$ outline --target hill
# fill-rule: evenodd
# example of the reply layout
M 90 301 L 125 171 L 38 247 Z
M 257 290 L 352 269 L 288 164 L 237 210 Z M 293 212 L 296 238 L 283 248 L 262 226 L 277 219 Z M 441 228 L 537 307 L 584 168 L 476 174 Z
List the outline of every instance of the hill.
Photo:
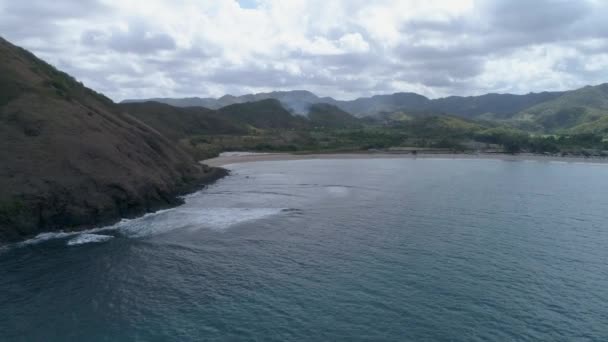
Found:
M 309 125 L 303 117 L 295 116 L 285 109 L 279 101 L 274 99 L 267 99 L 254 102 L 240 103 L 227 106 L 220 108 L 217 112 L 223 117 L 238 122 L 244 123 L 254 128 L 262 129 L 285 128 L 302 128 Z
M 413 93 L 396 93 L 389 95 L 379 95 L 368 97 L 359 98 L 351 101 L 335 101 L 333 104 L 350 113 L 359 116 L 373 115 L 382 112 L 389 112 L 403 109 L 414 110 L 426 109 L 429 105 L 431 100 L 421 95 Z
M 465 97 L 453 96 L 432 100 L 428 108 L 432 110 L 449 113 L 463 117 L 470 118 L 501 119 L 507 119 L 519 112 L 534 105 L 557 98 L 563 94 L 563 92 L 543 92 L 539 93 L 530 93 L 525 95 L 499 94 L 493 93 L 477 96 L 471 96 Z
M 217 109 L 223 106 L 228 105 L 233 103 L 231 102 L 223 104 L 217 99 L 211 98 L 189 97 L 187 98 L 152 98 L 141 101 L 142 100 L 125 100 L 120 103 L 123 104 L 128 104 L 146 102 L 154 102 L 167 104 L 176 107 L 202 107 L 212 109 Z
M 68 75 L 57 70 L 25 50 L 17 47 L 0 38 L 0 137 L 3 143 L 0 154 L 0 241 L 20 239 L 44 231 L 82 228 L 111 222 L 120 218 L 139 214 L 178 203 L 176 195 L 222 173 L 197 164 L 191 157 L 156 131 L 122 110 L 107 98 L 85 87 Z
M 546 101 L 526 109 L 517 114 L 514 119 L 520 121 L 533 123 L 541 129 L 548 131 L 565 131 L 570 130 L 579 131 L 586 131 L 591 129 L 595 121 L 599 120 L 598 123 L 604 122 L 602 118 L 608 115 L 608 84 L 602 84 L 597 86 L 588 86 L 575 90 L 566 92 L 554 99 Z
M 120 103 L 155 102 L 165 103 L 177 107 L 203 107 L 211 109 L 219 109 L 226 106 L 271 99 L 280 101 L 283 106 L 293 113 L 301 114 L 305 114 L 310 106 L 315 103 L 322 102 L 317 96 L 310 92 L 301 90 L 296 90 L 292 91 L 278 91 L 266 93 L 248 94 L 240 96 L 226 95 L 219 98 L 202 98 L 198 97 L 182 98 L 153 98 L 141 100 L 129 99 L 123 101 Z
M 267 99 L 274 99 L 280 101 L 284 107 L 294 113 L 303 115 L 307 114 L 312 105 L 319 103 L 331 104 L 347 112 L 359 117 L 374 115 L 384 112 L 407 111 L 423 111 L 434 114 L 447 113 L 468 118 L 476 118 L 483 115 L 487 118 L 496 119 L 506 119 L 523 110 L 534 105 L 557 98 L 563 94 L 562 92 L 552 92 L 532 93 L 523 95 L 503 94 L 491 94 L 463 97 L 457 96 L 435 99 L 431 99 L 415 93 L 396 93 L 388 95 L 377 95 L 370 97 L 364 97 L 347 101 L 337 100 L 330 97 L 320 97 L 308 91 L 299 90 L 252 94 L 237 96 L 226 95 L 218 99 L 207 98 L 161 99 L 152 99 L 152 100 L 181 107 L 200 106 L 215 109 L 231 104 L 252 102 Z M 149 100 L 126 100 L 123 102 L 143 102 Z
M 333 105 L 321 103 L 310 106 L 308 117 L 311 125 L 315 127 L 334 128 L 356 128 L 361 126 L 360 120 L 348 113 Z
M 165 136 L 175 141 L 186 136 L 206 134 L 243 134 L 247 133 L 247 129 L 246 124 L 235 121 L 219 114 L 217 111 L 201 107 L 191 107 L 181 108 L 157 102 L 146 102 L 144 103 L 128 103 L 119 105 L 122 109 L 143 122 L 157 130 Z
M 168 137 L 197 160 L 207 159 L 215 156 L 222 151 L 231 150 L 272 149 L 293 150 L 293 140 L 298 140 L 311 125 L 305 117 L 293 115 L 283 107 L 279 101 L 271 99 L 252 102 L 248 102 L 226 106 L 216 110 L 199 107 L 175 107 L 165 104 L 156 102 L 134 103 L 126 103 L 120 104 L 121 108 Z

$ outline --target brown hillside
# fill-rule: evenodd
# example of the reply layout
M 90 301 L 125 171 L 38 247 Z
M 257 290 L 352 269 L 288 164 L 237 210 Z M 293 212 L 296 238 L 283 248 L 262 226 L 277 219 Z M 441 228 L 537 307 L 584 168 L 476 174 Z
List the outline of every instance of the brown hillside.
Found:
M 66 74 L 58 71 L 30 53 L 0 38 L 0 138 L 3 144 L 0 153 L 0 240 L 15 240 L 47 230 L 87 227 L 178 203 L 175 195 L 219 173 L 198 165 L 185 153 L 156 131 L 121 110 L 107 98 L 85 87 Z

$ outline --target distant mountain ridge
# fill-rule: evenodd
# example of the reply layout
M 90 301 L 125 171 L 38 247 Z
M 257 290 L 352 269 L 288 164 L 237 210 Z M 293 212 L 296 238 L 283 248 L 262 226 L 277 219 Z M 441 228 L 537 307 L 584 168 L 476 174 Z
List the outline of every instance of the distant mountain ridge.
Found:
M 363 121 L 332 105 L 324 104 L 314 104 L 308 118 L 300 115 L 295 115 L 284 108 L 280 101 L 273 99 L 266 99 L 257 101 L 233 104 L 214 110 L 202 107 L 176 107 L 163 103 L 152 101 L 137 103 L 124 103 L 117 105 L 122 109 L 160 132 L 165 136 L 177 142 L 185 136 L 201 135 L 244 134 L 261 130 L 281 130 L 310 129 L 314 127 L 327 127 L 332 128 L 359 127 Z
M 567 133 L 590 133 L 608 135 L 608 82 L 594 86 L 587 86 L 570 91 L 530 93 L 523 95 L 489 93 L 478 96 L 455 96 L 433 99 L 414 93 L 396 93 L 388 95 L 377 95 L 370 97 L 364 97 L 349 101 L 336 100 L 330 97 L 320 97 L 308 91 L 303 90 L 262 93 L 239 96 L 226 95 L 220 98 L 154 99 L 155 101 L 179 107 L 197 106 L 211 108 L 220 108 L 239 103 L 246 103 L 269 99 L 277 100 L 288 110 L 294 114 L 309 115 L 312 109 L 319 109 L 318 104 L 325 104 L 360 118 L 365 117 L 399 117 L 450 115 L 457 116 L 467 119 L 490 121 L 507 124 L 527 131 Z M 140 102 L 145 100 L 127 100 L 126 102 Z
M 219 109 L 226 106 L 237 104 L 273 99 L 280 101 L 283 106 L 293 112 L 299 114 L 304 114 L 308 111 L 308 107 L 313 104 L 324 102 L 321 98 L 308 91 L 300 90 L 292 91 L 281 91 L 266 93 L 249 94 L 240 96 L 226 95 L 219 98 L 202 98 L 198 97 L 178 98 L 165 98 L 135 99 L 126 99 L 120 103 L 154 102 L 158 102 L 167 104 L 178 107 L 203 107 L 211 109 Z
M 344 111 L 360 117 L 373 115 L 385 112 L 390 112 L 406 110 L 421 111 L 431 111 L 439 113 L 447 113 L 469 118 L 474 118 L 485 114 L 493 118 L 507 118 L 525 109 L 546 101 L 550 101 L 562 95 L 566 92 L 550 92 L 532 93 L 521 95 L 492 93 L 478 96 L 453 96 L 436 99 L 431 99 L 415 93 L 401 92 L 388 95 L 377 95 L 370 97 L 364 97 L 348 101 L 334 99 L 330 97 L 320 97 L 311 92 L 304 90 L 295 90 L 293 91 L 280 91 L 265 93 L 250 94 L 239 96 L 225 95 L 219 98 L 158 98 L 138 100 L 126 100 L 121 103 L 153 101 L 180 107 L 190 107 L 197 106 L 216 109 L 233 104 L 257 101 L 267 99 L 275 99 L 281 102 L 286 109 L 298 114 L 307 114 L 311 106 L 318 103 L 334 105 Z

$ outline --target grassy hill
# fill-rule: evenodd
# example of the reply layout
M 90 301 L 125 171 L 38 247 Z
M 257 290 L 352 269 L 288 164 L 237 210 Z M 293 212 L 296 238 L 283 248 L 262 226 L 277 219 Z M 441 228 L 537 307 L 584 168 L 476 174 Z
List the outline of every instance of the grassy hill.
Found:
M 454 96 L 433 100 L 429 108 L 435 111 L 443 112 L 467 118 L 474 118 L 507 119 L 520 111 L 540 103 L 554 99 L 561 96 L 562 92 L 543 92 L 521 95 L 492 93 L 478 96 L 470 96 L 466 97 Z
M 608 115 L 604 115 L 604 116 L 592 121 L 582 123 L 568 129 L 567 133 L 576 134 L 593 134 L 601 136 L 605 138 L 608 137 Z
M 456 150 L 475 149 L 504 149 L 513 153 L 524 151 L 544 153 L 560 152 L 579 154 L 591 149 L 598 153 L 605 148 L 601 138 L 585 136 L 580 134 L 603 132 L 596 127 L 608 127 L 608 121 L 597 120 L 563 130 L 564 120 L 558 110 L 555 115 L 526 120 L 474 120 L 428 110 L 415 110 L 387 112 L 364 118 L 357 118 L 335 106 L 323 103 L 310 105 L 308 117 L 292 115 L 277 100 L 262 100 L 223 107 L 216 112 L 202 108 L 172 108 L 156 104 L 151 107 L 141 106 L 142 112 L 135 112 L 137 117 L 169 136 L 176 137 L 181 146 L 198 158 L 203 159 L 228 150 L 289 151 L 345 151 L 402 147 L 440 148 Z M 220 117 L 225 120 L 224 126 L 238 129 L 222 130 L 221 126 L 203 126 L 185 116 L 182 110 L 197 111 L 204 117 Z M 537 131 L 561 132 L 561 136 L 541 134 Z M 145 113 L 155 108 L 159 113 Z M 182 128 L 166 131 L 176 125 Z M 165 120 L 154 119 L 158 115 Z M 184 119 L 188 124 L 182 127 Z
M 336 106 L 327 104 L 319 103 L 311 106 L 309 110 L 308 117 L 311 125 L 315 127 L 330 128 L 354 128 L 359 127 L 362 125 L 360 120 L 352 115 L 342 110 Z
M 68 75 L 57 70 L 25 50 L 17 47 L 0 38 L 0 136 L 2 143 L 0 156 L 0 240 L 14 240 L 35 234 L 41 231 L 87 227 L 171 205 L 179 202 L 175 195 L 209 177 L 208 169 L 199 165 L 188 155 L 155 130 L 121 110 L 107 98 L 87 88 Z
M 245 134 L 248 130 L 246 124 L 226 117 L 213 110 L 201 107 L 192 107 L 180 108 L 157 102 L 146 102 L 142 103 L 134 103 L 120 104 L 121 109 L 149 125 L 170 139 L 177 140 L 185 136 L 207 134 Z
M 297 128 L 305 128 L 308 124 L 304 117 L 293 115 L 287 111 L 278 100 L 272 99 L 267 99 L 254 102 L 235 104 L 223 107 L 218 110 L 219 114 L 224 117 L 240 123 L 244 123 L 258 129 Z
M 559 97 L 552 100 L 541 103 L 526 109 L 517 114 L 514 119 L 518 121 L 529 122 L 536 125 L 540 129 L 551 132 L 560 131 L 566 132 L 570 130 L 579 131 L 591 129 L 593 125 L 591 123 L 608 115 L 608 83 L 596 86 L 588 86 L 575 90 L 566 92 Z
M 301 90 L 283 91 L 236 96 L 226 95 L 217 99 L 209 98 L 155 99 L 151 100 L 181 107 L 199 106 L 217 109 L 231 104 L 253 102 L 268 99 L 278 100 L 289 111 L 303 115 L 308 113 L 309 108 L 315 104 L 322 103 L 336 106 L 342 110 L 358 117 L 373 116 L 385 112 L 424 112 L 435 114 L 446 113 L 467 118 L 477 118 L 482 116 L 495 119 L 508 119 L 520 111 L 535 105 L 561 96 L 563 92 L 550 92 L 532 93 L 523 95 L 505 94 L 487 94 L 479 96 L 453 96 L 436 99 L 431 99 L 418 94 L 401 92 L 390 94 L 359 98 L 352 100 L 337 100 L 330 97 L 319 97 L 310 92 Z M 125 100 L 125 102 L 144 102 L 148 100 Z
M 293 150 L 293 141 L 298 139 L 303 135 L 302 130 L 310 128 L 310 123 L 305 117 L 294 115 L 287 111 L 279 101 L 271 99 L 228 105 L 217 110 L 213 110 L 201 107 L 174 107 L 166 104 L 154 102 L 134 103 L 126 103 L 120 104 L 121 109 L 131 114 L 171 139 L 196 159 L 201 160 L 215 156 L 222 151 L 231 150 L 249 150 L 253 149 L 262 150 L 268 149 Z

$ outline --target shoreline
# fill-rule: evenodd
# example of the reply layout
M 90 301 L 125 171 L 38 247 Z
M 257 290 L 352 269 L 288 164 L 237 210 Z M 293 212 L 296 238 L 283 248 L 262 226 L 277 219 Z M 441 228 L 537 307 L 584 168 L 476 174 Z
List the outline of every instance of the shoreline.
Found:
M 518 154 L 514 155 L 499 153 L 480 153 L 476 154 L 456 153 L 426 153 L 420 152 L 416 154 L 406 153 L 366 152 L 346 152 L 344 153 L 318 153 L 304 154 L 282 153 L 246 153 L 242 154 L 226 155 L 200 161 L 200 163 L 205 164 L 211 167 L 222 167 L 233 164 L 268 161 L 314 160 L 325 159 L 469 159 L 476 160 L 480 159 L 491 160 L 516 161 L 561 162 L 566 163 L 608 164 L 608 158 L 564 156 L 550 156 L 534 154 Z
M 133 211 L 124 213 L 118 217 L 114 217 L 92 224 L 87 224 L 79 226 L 70 227 L 60 230 L 42 231 L 33 237 L 37 236 L 41 233 L 63 231 L 66 232 L 78 232 L 93 229 L 102 228 L 113 225 L 124 219 L 135 219 L 143 216 L 147 214 L 154 213 L 163 210 L 174 208 L 184 204 L 183 197 L 193 193 L 197 192 L 214 183 L 218 180 L 229 175 L 230 171 L 222 167 L 209 166 L 207 170 L 198 178 L 180 187 L 175 188 L 173 192 L 165 200 L 151 203 L 144 208 L 134 208 Z M 32 239 L 31 235 L 29 238 L 24 240 Z
M 100 229 L 114 225 L 124 219 L 133 219 L 141 217 L 148 214 L 177 207 L 184 203 L 183 197 L 190 194 L 197 192 L 212 184 L 218 180 L 229 175 L 230 171 L 221 167 L 209 166 L 207 170 L 198 178 L 180 187 L 175 188 L 173 192 L 167 197 L 162 200 L 146 203 L 141 203 L 139 206 L 122 213 L 122 215 L 112 215 L 99 219 L 95 222 L 74 226 L 66 226 L 59 228 L 47 227 L 40 229 L 33 234 L 24 235 L 14 234 L 8 234 L 0 235 L 0 247 L 5 247 L 17 243 L 22 243 L 34 239 L 42 234 L 55 233 L 77 233 Z

